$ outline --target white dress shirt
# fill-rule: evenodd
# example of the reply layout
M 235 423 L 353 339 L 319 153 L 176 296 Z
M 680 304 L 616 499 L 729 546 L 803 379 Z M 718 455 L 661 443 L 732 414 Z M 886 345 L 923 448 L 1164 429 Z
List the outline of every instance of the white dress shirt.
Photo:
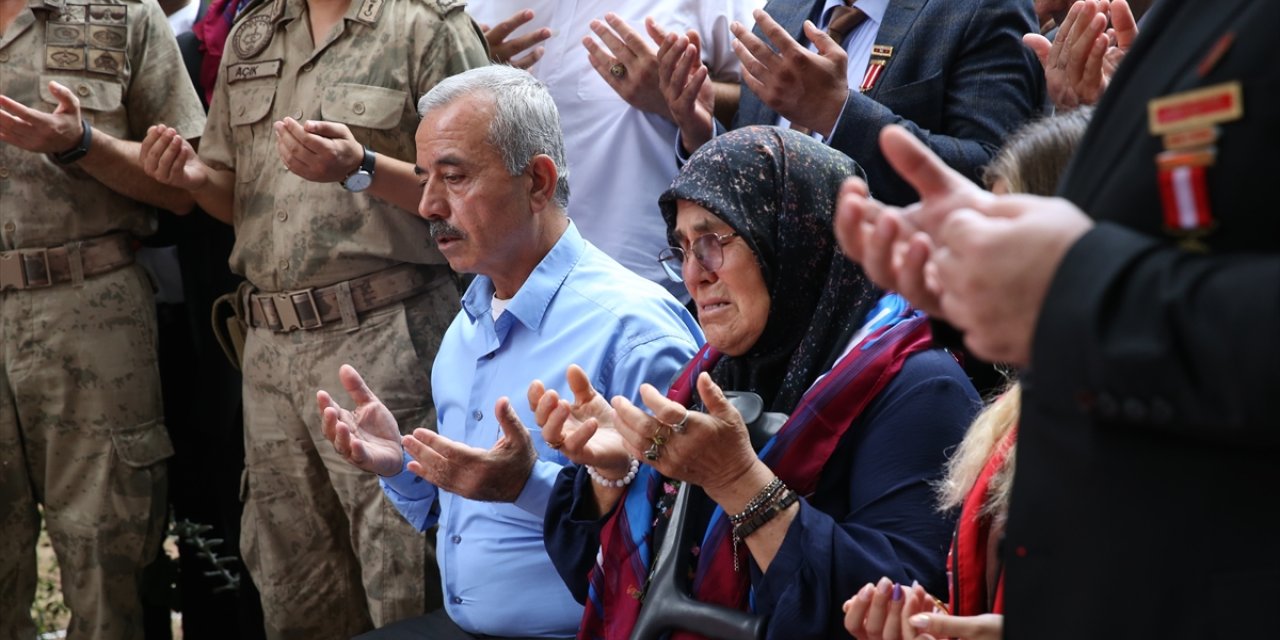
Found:
M 693 29 L 703 39 L 703 59 L 714 79 L 736 82 L 740 76 L 728 26 L 733 19 L 752 26 L 751 10 L 763 6 L 763 0 L 728 0 L 716 3 L 697 0 L 645 0 L 625 2 L 594 0 L 472 0 L 466 9 L 478 22 L 493 26 L 522 9 L 533 9 L 535 18 L 512 34 L 516 37 L 549 26 L 553 36 L 543 44 L 546 54 L 529 71 L 547 85 L 560 113 L 569 168 L 570 198 L 568 212 L 585 238 L 629 269 L 664 286 L 683 301 L 689 298 L 683 286 L 670 281 L 659 266 L 656 255 L 667 245 L 666 230 L 656 202 L 678 171 L 669 146 L 677 131 L 673 122 L 631 107 L 592 69 L 582 39 L 594 35 L 588 24 L 613 11 L 648 38 L 643 19 L 651 15 L 662 28 L 680 33 Z

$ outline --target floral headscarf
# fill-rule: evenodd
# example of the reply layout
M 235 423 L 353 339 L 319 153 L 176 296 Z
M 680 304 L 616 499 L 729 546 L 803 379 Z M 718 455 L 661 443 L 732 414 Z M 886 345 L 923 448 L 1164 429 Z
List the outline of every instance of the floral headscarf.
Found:
M 766 326 L 757 342 L 741 357 L 724 356 L 710 374 L 725 389 L 748 391 L 761 395 L 770 411 L 790 413 L 807 389 L 839 356 L 880 294 L 859 267 L 843 257 L 834 238 L 832 222 L 838 191 L 845 177 L 865 175 L 857 163 L 842 153 L 798 132 L 777 127 L 755 126 L 733 130 L 700 147 L 658 201 L 670 236 L 675 226 L 678 200 L 693 202 L 720 218 L 744 239 L 758 261 L 772 302 Z

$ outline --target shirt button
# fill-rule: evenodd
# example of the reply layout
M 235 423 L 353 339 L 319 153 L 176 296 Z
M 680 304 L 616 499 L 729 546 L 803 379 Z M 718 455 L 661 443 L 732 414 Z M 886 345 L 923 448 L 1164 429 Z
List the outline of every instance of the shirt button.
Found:
M 12 222 L 7 222 L 4 226 L 4 230 L 11 233 L 16 230 L 16 225 Z
M 303 119 L 304 113 L 302 109 L 298 109 L 293 113 L 291 115 L 292 118 L 300 123 Z
M 287 212 L 283 210 L 278 210 L 276 213 L 276 217 L 278 221 L 283 222 L 287 220 L 288 216 Z
M 80 97 L 85 97 L 91 94 L 91 89 L 86 85 L 82 84 L 77 87 L 76 92 Z
M 11 175 L 7 167 L 0 167 L 0 179 L 6 179 Z
M 452 598 L 452 602 L 459 605 L 463 602 L 461 597 L 456 596 Z
M 7 52 L 0 52 L 0 63 L 9 61 L 9 56 Z
M 481 411 L 477 410 L 475 410 L 472 415 L 473 419 L 478 422 L 478 421 L 482 420 L 483 415 Z
M 279 260 L 279 269 L 283 271 L 289 270 L 289 264 L 288 260 Z
M 305 64 L 301 67 L 301 71 L 305 73 L 311 71 L 314 67 L 314 63 L 309 62 Z
M 451 540 L 454 544 L 458 544 L 462 541 L 461 536 L 457 535 L 451 536 Z
M 365 105 L 361 102 L 357 102 L 353 105 L 352 109 L 355 114 L 360 115 L 364 114 L 365 110 Z

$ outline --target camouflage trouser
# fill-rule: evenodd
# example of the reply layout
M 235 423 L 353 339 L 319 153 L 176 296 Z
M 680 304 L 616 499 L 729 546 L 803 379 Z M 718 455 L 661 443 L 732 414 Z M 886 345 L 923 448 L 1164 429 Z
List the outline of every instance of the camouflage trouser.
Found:
M 370 628 L 424 612 L 425 608 L 424 562 L 435 563 L 425 535 L 408 524 L 385 498 L 376 477 L 346 463 L 323 436 L 315 398 L 318 389 L 327 390 L 345 406 L 352 406 L 337 377 L 340 364 L 352 364 L 397 418 L 404 434 L 418 427 L 435 428 L 435 416 L 430 387 L 430 367 L 442 337 L 458 308 L 458 294 L 451 280 L 424 295 L 366 315 L 358 328 L 338 326 L 281 334 L 264 329 L 251 329 L 243 352 L 246 458 L 241 546 L 246 563 L 261 593 L 268 638 L 347 639 Z
M 42 504 L 49 534 L 61 567 L 62 591 L 73 614 L 68 637 L 76 640 L 143 638 L 137 578 L 141 568 L 155 556 L 166 517 L 166 469 L 163 460 L 173 453 L 162 421 L 155 346 L 155 314 L 149 282 L 139 267 L 129 267 L 86 280 L 81 286 L 65 285 L 47 289 L 0 293 L 0 537 L 0 639 L 33 638 L 34 628 L 29 613 L 36 584 L 35 546 L 39 523 L 37 504 Z

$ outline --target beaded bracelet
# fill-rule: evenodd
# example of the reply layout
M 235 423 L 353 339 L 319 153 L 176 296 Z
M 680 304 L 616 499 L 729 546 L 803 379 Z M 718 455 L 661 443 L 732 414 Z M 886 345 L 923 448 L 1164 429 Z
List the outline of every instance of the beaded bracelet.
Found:
M 748 520 L 734 526 L 732 534 L 732 548 L 735 572 L 739 571 L 738 548 L 742 540 L 756 531 L 761 527 L 787 508 L 798 501 L 799 495 L 786 487 L 780 497 L 776 500 L 771 502 Z
M 773 480 L 760 491 L 747 505 L 740 513 L 736 514 L 730 515 L 730 520 L 733 525 L 738 525 L 754 516 L 760 510 L 773 501 L 781 490 L 785 488 L 781 479 L 775 476 Z
M 638 460 L 630 457 L 629 470 L 624 477 L 616 479 L 606 478 L 599 473 L 595 467 L 587 465 L 586 470 L 593 481 L 602 486 L 608 488 L 621 488 L 630 484 L 637 475 L 639 466 Z

